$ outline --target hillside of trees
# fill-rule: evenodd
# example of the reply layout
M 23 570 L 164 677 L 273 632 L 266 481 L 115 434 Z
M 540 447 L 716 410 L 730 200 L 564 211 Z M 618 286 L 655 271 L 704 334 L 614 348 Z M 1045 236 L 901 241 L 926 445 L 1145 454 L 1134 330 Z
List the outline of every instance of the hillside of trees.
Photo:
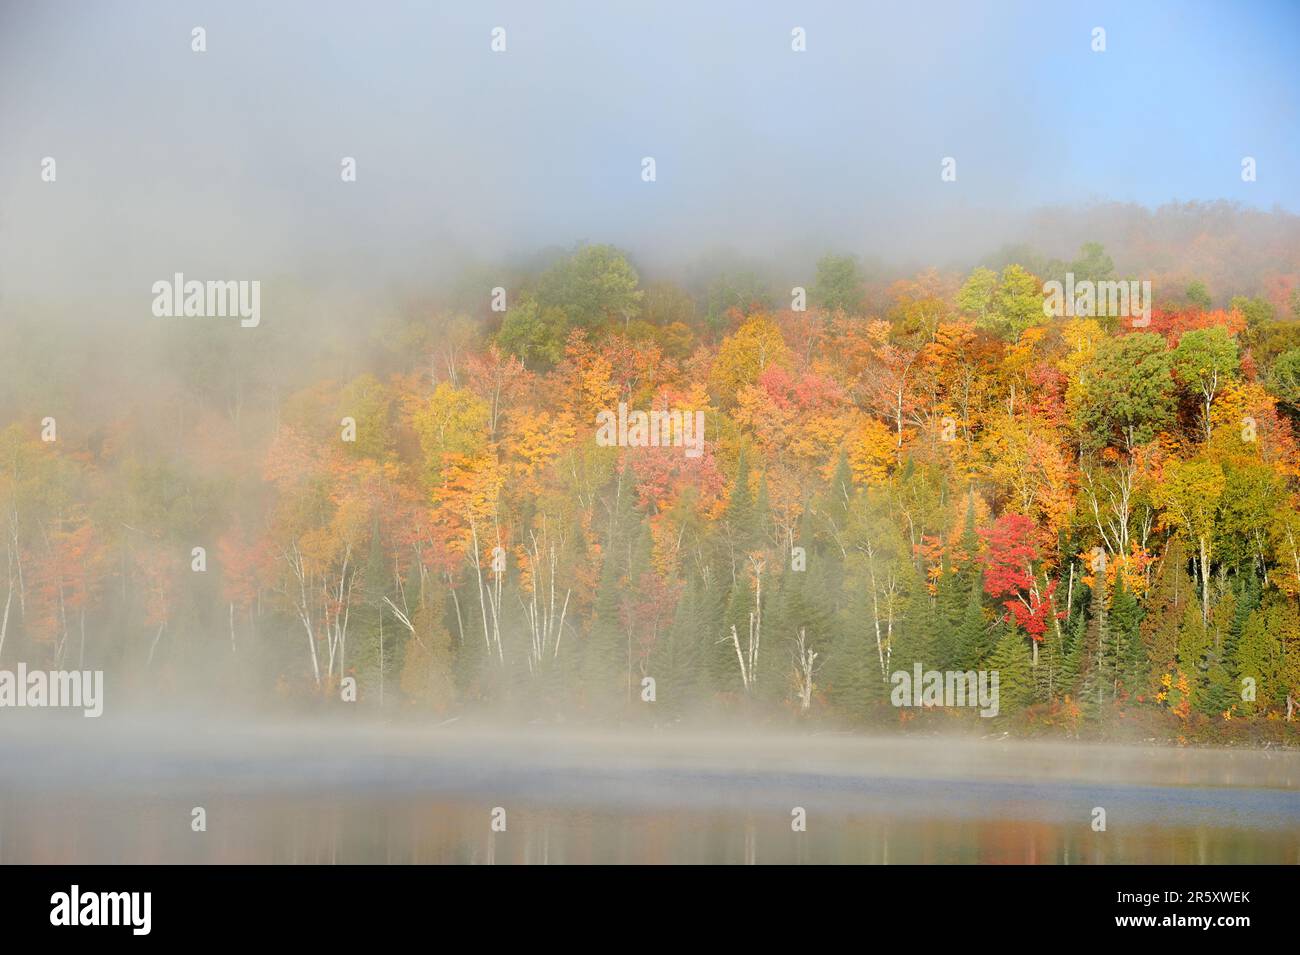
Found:
M 627 256 L 608 245 L 581 245 L 504 281 L 467 275 L 456 304 L 424 304 L 335 325 L 280 322 L 269 305 L 257 330 L 219 319 L 142 319 L 148 333 L 97 331 L 80 340 L 33 317 L 0 330 L 5 390 L 0 421 L 0 667 L 104 668 L 108 702 L 225 698 L 256 709 L 342 707 L 431 719 L 486 712 L 545 719 L 662 721 L 707 717 L 876 729 L 911 723 L 997 732 L 1293 742 L 1300 718 L 1300 564 L 1300 303 L 1295 256 L 1242 294 L 1221 295 L 1218 280 L 1155 281 L 1151 318 L 1044 316 L 1044 282 L 1152 278 L 1119 273 L 1103 245 L 1088 242 L 1067 262 L 1016 249 L 973 269 L 884 276 L 847 256 L 825 255 L 800 296 L 741 268 L 694 281 L 644 280 Z M 894 708 L 888 674 L 919 662 L 928 670 L 998 670 L 1002 686 L 999 716 Z M 605 447 L 595 440 L 597 415 L 619 407 L 705 412 L 704 454 L 688 457 L 681 447 Z

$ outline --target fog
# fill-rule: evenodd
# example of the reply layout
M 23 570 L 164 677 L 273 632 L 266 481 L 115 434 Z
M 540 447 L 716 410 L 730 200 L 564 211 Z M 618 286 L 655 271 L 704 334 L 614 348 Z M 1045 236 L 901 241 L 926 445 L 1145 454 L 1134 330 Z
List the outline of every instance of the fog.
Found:
M 1295 863 L 1300 856 L 1293 801 L 1300 765 L 1295 753 L 1237 752 L 988 740 L 900 739 L 723 732 L 630 732 L 534 727 L 377 727 L 326 721 L 264 723 L 180 720 L 110 721 L 90 733 L 81 721 L 0 727 L 0 751 L 6 782 L 0 800 L 0 862 L 472 862 L 476 863 L 657 862 L 817 863 L 1068 862 Z M 1089 828 L 1099 805 L 1108 813 L 1110 835 Z M 197 808 L 211 830 L 191 831 Z M 804 817 L 807 832 L 791 831 L 791 818 Z
M 1299 862 L 1293 611 L 1294 511 L 1300 364 L 1300 8 L 1288 3 L 913 4 L 658 3 L 0 2 L 0 665 L 101 673 L 103 716 L 0 709 L 0 861 L 296 861 Z M 1153 279 L 1162 322 L 1147 335 L 1162 371 L 1147 442 L 1161 467 L 1211 452 L 1211 435 L 1258 423 L 1263 507 L 1222 508 L 1220 531 L 1198 533 L 1160 496 L 1157 467 L 1108 525 L 1085 493 L 1103 467 L 1138 459 L 1133 425 L 1083 403 L 1098 340 L 1132 330 L 1113 317 L 1071 337 L 1036 314 L 1040 282 L 1079 259 L 1104 277 Z M 1003 722 L 889 701 L 886 662 L 1015 669 Z M 592 414 L 631 401 L 708 407 L 699 463 L 613 451 L 588 439 Z M 260 283 L 257 320 L 158 312 L 153 287 L 185 279 Z M 981 562 L 1002 517 L 1025 519 L 1032 587 L 1032 632 Z M 1232 387 L 1200 386 L 1171 356 L 1183 329 L 1223 334 Z M 1142 604 L 1108 634 L 1106 566 L 1083 562 L 1101 544 L 1140 581 Z M 593 278 L 564 267 L 608 245 L 615 265 Z M 993 269 L 985 301 L 957 298 L 964 279 L 978 266 Z M 926 378 L 913 374 L 940 346 L 969 353 Z M 189 841 L 191 812 L 209 810 L 220 839 Z M 1088 815 L 1104 805 L 1119 833 L 1096 839 Z M 813 814 L 808 843 L 790 841 L 794 809 Z M 1261 697 L 1237 700 L 1239 676 L 1258 677 Z M 489 835 L 496 807 L 522 822 Z M 960 419 L 967 448 L 945 451 Z M 810 314 L 790 296 L 814 288 Z
M 796 11 L 775 3 L 656 4 L 643 8 L 591 3 L 391 3 L 376 12 L 341 3 L 54 3 L 0 7 L 0 302 L 28 304 L 55 294 L 105 307 L 171 273 L 292 278 L 314 286 L 429 289 L 476 261 L 493 264 L 584 241 L 615 243 L 650 271 L 678 269 L 719 247 L 802 270 L 829 249 L 900 264 L 970 263 L 1026 236 L 1028 215 L 1045 206 L 1131 201 L 1150 209 L 1169 202 L 1226 199 L 1257 208 L 1298 208 L 1295 84 L 1276 83 L 1294 64 L 1297 10 L 1288 4 L 1255 4 L 1241 10 L 1113 3 L 1075 14 L 1035 4 L 807 5 Z M 1243 154 L 1259 158 L 1260 179 L 1247 185 L 1237 174 Z M 1109 31 L 1105 53 L 1090 50 L 1090 31 L 1100 23 Z M 57 188 L 39 179 L 42 158 L 57 160 Z M 940 181 L 941 158 L 957 159 L 957 181 Z M 341 158 L 356 158 L 357 180 L 340 182 Z M 191 51 L 191 28 L 206 29 L 207 52 Z M 506 28 L 506 51 L 492 53 L 490 30 Z M 807 52 L 790 50 L 794 27 L 806 30 Z M 645 156 L 656 158 L 657 181 L 640 179 Z M 1252 70 L 1206 68 L 1222 57 Z

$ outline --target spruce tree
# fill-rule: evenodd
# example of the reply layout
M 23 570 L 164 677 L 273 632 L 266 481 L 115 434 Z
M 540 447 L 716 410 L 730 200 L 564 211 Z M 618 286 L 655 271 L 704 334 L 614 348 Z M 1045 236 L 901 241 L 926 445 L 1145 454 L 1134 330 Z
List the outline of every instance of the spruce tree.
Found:
M 650 674 L 656 679 L 656 704 L 668 713 L 681 713 L 692 704 L 705 689 L 700 685 L 707 678 L 700 668 L 702 644 L 700 625 L 704 612 L 702 594 L 702 584 L 697 575 L 691 575 L 683 588 L 670 625 L 651 651 Z
M 806 644 L 819 654 L 819 667 L 826 658 L 835 636 L 835 622 L 830 600 L 821 573 L 793 572 L 788 570 L 773 580 L 774 590 L 764 618 L 765 645 L 770 635 L 771 642 L 760 659 L 762 670 L 760 681 L 765 699 L 785 699 L 789 688 L 789 675 L 793 666 L 793 646 L 798 632 L 804 631 Z
M 441 713 L 446 711 L 455 703 L 457 696 L 453 674 L 453 637 L 444 625 L 440 595 L 431 595 L 425 606 L 417 609 L 412 619 L 415 632 L 410 634 L 405 644 L 398 682 L 403 695 L 414 705 Z
M 870 613 L 868 587 L 859 584 L 860 579 L 850 575 L 845 582 L 851 598 L 845 605 L 842 619 L 829 653 L 823 673 L 823 683 L 827 688 L 829 700 L 836 709 L 857 719 L 865 718 L 874 708 L 887 701 L 889 685 L 882 676 Z
M 1262 595 L 1262 584 L 1260 578 L 1253 573 L 1248 573 L 1242 578 L 1235 605 L 1235 612 L 1227 639 L 1223 647 L 1225 657 L 1231 659 L 1240 640 L 1247 620 L 1260 606 Z
M 620 596 L 623 583 L 623 569 L 622 550 L 615 546 L 607 549 L 603 555 L 601 574 L 594 600 L 593 613 L 586 642 L 583 665 L 583 691 L 589 706 L 599 710 L 606 710 L 614 706 L 621 697 L 620 677 L 623 673 L 624 643 L 620 615 Z
M 994 645 L 993 627 L 984 610 L 983 575 L 978 571 L 969 578 L 969 588 L 961 620 L 959 639 L 959 665 L 963 668 L 979 668 L 991 653 Z
M 745 554 L 759 544 L 759 530 L 754 497 L 749 486 L 750 470 L 746 453 L 743 449 L 738 456 L 736 475 L 724 514 L 724 519 L 730 540 L 732 562 L 743 565 Z
M 1286 688 L 1282 686 L 1283 646 L 1280 636 L 1286 624 L 1277 602 L 1270 600 L 1249 615 L 1231 660 L 1231 665 L 1235 675 L 1234 691 L 1240 703 L 1239 710 L 1249 715 L 1257 716 L 1284 702 Z M 1246 677 L 1253 680 L 1254 700 L 1241 699 Z
M 1220 650 L 1211 649 L 1207 662 L 1205 687 L 1197 703 L 1201 712 L 1212 717 L 1228 712 L 1238 703 L 1239 699 L 1228 663 L 1222 656 Z
M 1188 681 L 1191 702 L 1194 708 L 1198 705 L 1205 686 L 1209 662 L 1208 658 L 1213 646 L 1211 628 L 1203 621 L 1199 605 L 1188 601 L 1179 630 L 1176 654 L 1176 665 Z
M 1153 586 L 1145 601 L 1145 612 L 1140 625 L 1140 633 L 1147 662 L 1147 673 L 1144 696 L 1151 699 L 1162 690 L 1161 680 L 1176 666 L 1178 640 L 1187 603 L 1194 598 L 1186 569 L 1186 552 L 1180 537 L 1174 537 L 1169 543 Z
M 1066 634 L 1065 651 L 1060 664 L 1058 683 L 1059 687 L 1058 698 L 1070 697 L 1077 701 L 1080 696 L 1080 685 L 1087 642 L 1087 620 L 1085 615 L 1081 613 L 1075 617 L 1074 624 Z
M 936 666 L 943 669 L 958 667 L 964 662 L 964 651 L 961 628 L 967 594 L 962 586 L 963 580 L 953 572 L 946 554 L 941 562 L 939 576 L 937 580 L 931 618 L 927 623 L 933 628 Z
M 824 506 L 828 516 L 838 528 L 842 529 L 848 526 L 850 509 L 855 493 L 851 470 L 846 453 L 842 451 L 840 455 L 827 492 L 827 499 Z
M 766 473 L 760 475 L 758 493 L 753 506 L 752 524 L 754 537 L 752 546 L 770 549 L 776 548 L 776 532 L 771 508 Z
M 1035 692 L 1031 651 L 1025 638 L 1013 627 L 1005 627 L 988 661 L 987 669 L 999 673 L 999 716 L 1009 716 L 1020 712 L 1032 702 Z
M 941 645 L 939 619 L 933 602 L 924 588 L 920 588 L 909 597 L 904 618 L 894 625 L 894 643 L 890 666 L 891 671 L 902 669 L 911 671 L 915 663 L 921 663 L 924 670 L 944 670 L 952 668 L 952 660 Z
M 1087 626 L 1085 631 L 1082 678 L 1079 685 L 1080 704 L 1089 716 L 1099 716 L 1105 705 L 1113 696 L 1115 669 L 1110 637 L 1104 575 L 1098 573 L 1091 588 Z
M 630 474 L 621 470 L 611 485 L 609 507 L 610 516 L 602 558 L 601 573 L 596 592 L 583 663 L 583 690 L 588 703 L 598 711 L 608 711 L 619 707 L 627 698 L 628 633 L 623 617 L 624 590 L 634 584 L 630 579 L 632 556 L 641 532 L 641 520 L 635 506 L 635 493 Z
M 1141 608 L 1134 593 L 1127 587 L 1124 572 L 1117 573 L 1111 604 L 1110 619 L 1118 683 L 1130 694 L 1140 693 L 1145 676 L 1145 658 L 1139 631 Z

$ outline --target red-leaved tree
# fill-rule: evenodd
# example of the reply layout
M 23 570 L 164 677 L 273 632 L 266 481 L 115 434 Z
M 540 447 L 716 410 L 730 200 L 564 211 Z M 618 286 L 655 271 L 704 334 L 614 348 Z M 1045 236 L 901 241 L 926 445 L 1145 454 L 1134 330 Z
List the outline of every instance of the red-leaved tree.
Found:
M 1020 514 L 1003 514 L 991 527 L 979 531 L 987 543 L 984 559 L 984 590 L 990 596 L 999 600 L 1019 627 L 1029 634 L 1033 642 L 1034 665 L 1037 665 L 1038 647 L 1050 622 L 1054 622 L 1053 596 L 1057 585 L 1055 581 L 1046 581 L 1042 587 L 1034 569 L 1038 557 L 1033 541 L 1035 529 L 1032 519 Z

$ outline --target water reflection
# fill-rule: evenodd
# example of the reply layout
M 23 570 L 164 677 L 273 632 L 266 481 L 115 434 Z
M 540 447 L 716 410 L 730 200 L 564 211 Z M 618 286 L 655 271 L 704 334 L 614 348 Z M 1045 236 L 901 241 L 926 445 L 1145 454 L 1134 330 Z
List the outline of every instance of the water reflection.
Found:
M 960 863 L 966 864 L 1069 863 L 1300 863 L 1300 829 L 1239 826 L 1116 824 L 1125 814 L 1123 804 L 1111 807 L 1109 831 L 1092 832 L 1086 814 L 1075 824 L 1000 813 L 998 818 L 948 818 L 868 812 L 808 811 L 807 832 L 791 832 L 790 816 L 783 812 L 666 810 L 616 811 L 588 808 L 520 805 L 506 808 L 506 832 L 491 832 L 491 803 L 373 799 L 218 799 L 207 802 L 207 832 L 190 832 L 192 800 L 146 798 L 98 800 L 10 795 L 0 798 L 0 863 L 37 863 L 558 864 L 597 863 L 865 864 Z
M 729 864 L 1300 863 L 1300 753 L 961 739 L 514 728 L 436 729 L 329 722 L 259 724 L 210 720 L 33 720 L 0 722 L 0 863 L 379 863 L 420 864 L 725 863 Z M 191 831 L 192 809 L 206 810 L 206 832 Z M 1091 829 L 1096 808 L 1106 812 L 1106 832 Z M 492 831 L 493 809 L 505 811 L 505 831 Z M 796 808 L 806 816 L 806 831 L 794 831 Z

